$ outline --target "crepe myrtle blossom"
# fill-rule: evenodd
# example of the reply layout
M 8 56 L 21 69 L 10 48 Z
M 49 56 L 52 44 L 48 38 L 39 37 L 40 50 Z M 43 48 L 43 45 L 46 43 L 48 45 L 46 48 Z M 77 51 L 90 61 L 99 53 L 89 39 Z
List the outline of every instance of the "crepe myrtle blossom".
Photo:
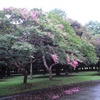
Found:
M 71 61 L 69 57 L 67 57 L 67 59 L 68 65 L 69 65 L 75 68 L 77 67 L 79 62 L 83 62 L 81 60 L 77 59 L 75 61 L 74 56 L 75 55 L 71 54 L 72 58 Z
M 13 7 L 8 8 L 11 10 L 12 10 L 16 9 Z
M 28 20 L 30 16 L 28 13 L 28 10 L 27 9 L 23 9 L 20 11 L 21 15 L 26 19 L 24 20 Z
M 58 58 L 57 54 L 53 54 L 52 57 L 55 63 L 58 63 Z
M 21 13 L 22 16 L 25 16 L 28 12 L 28 10 L 26 9 L 22 9 L 20 13 Z
M 78 66 L 78 61 L 76 59 L 75 61 L 69 62 L 67 63 L 70 65 L 75 68 Z
M 9 12 L 10 12 L 10 9 L 4 8 L 3 9 L 4 11 Z
M 31 13 L 30 11 L 30 15 L 36 22 L 38 19 L 38 17 L 40 13 L 39 11 L 32 11 Z
M 37 21 L 38 19 L 39 14 L 40 16 L 40 12 L 38 11 L 31 11 L 29 14 L 27 9 L 23 9 L 20 11 L 21 15 L 26 19 L 24 20 L 29 20 L 27 19 L 31 17 L 33 20 Z
M 60 26 L 59 26 L 60 31 L 61 30 L 65 27 L 61 24 Z
M 14 10 L 16 8 L 12 7 L 9 7 L 11 8 L 3 8 L 3 10 L 9 12 Z

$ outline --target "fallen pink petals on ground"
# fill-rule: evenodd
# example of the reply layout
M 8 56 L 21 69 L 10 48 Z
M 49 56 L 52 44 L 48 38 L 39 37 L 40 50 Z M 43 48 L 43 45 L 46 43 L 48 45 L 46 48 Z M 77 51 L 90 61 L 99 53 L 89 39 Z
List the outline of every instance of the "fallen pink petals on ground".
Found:
M 58 99 L 60 96 L 59 95 L 55 95 L 51 98 L 54 100 Z
M 75 92 L 79 92 L 80 90 L 80 88 L 76 87 L 77 88 L 73 88 L 69 90 L 65 90 L 64 93 L 67 94 L 71 94 Z
M 66 94 L 70 94 L 74 93 L 70 90 L 67 90 L 63 92 Z

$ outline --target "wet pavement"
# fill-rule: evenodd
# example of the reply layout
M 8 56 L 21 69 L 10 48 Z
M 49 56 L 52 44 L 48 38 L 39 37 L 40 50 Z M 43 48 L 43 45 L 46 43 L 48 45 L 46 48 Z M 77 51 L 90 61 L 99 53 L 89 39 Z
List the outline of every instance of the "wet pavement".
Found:
M 61 97 L 58 99 L 56 100 L 100 100 L 100 84 L 97 84 L 97 85 L 86 87 L 81 91 L 79 91 L 79 92 L 68 95 L 63 95 L 65 96 Z

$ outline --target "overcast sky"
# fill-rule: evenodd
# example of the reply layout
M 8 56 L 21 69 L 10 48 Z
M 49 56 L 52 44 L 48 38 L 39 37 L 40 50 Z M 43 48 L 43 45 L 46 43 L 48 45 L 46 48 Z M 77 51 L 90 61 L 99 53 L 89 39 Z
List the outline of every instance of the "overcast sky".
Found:
M 78 21 L 84 25 L 84 24 L 90 20 L 96 21 L 94 20 L 100 21 L 100 0 L 0 0 L 0 9 L 10 7 L 25 8 L 41 8 L 44 10 L 42 11 L 47 11 L 51 10 L 55 8 L 58 8 L 64 10 L 67 14 L 67 16 L 73 19 Z

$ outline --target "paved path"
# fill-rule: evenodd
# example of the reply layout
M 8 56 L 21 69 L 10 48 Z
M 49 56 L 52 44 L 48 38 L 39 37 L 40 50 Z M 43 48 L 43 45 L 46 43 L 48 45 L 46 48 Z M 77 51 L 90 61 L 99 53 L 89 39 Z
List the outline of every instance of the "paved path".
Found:
M 90 87 L 87 87 L 82 91 L 76 93 L 70 94 L 72 95 L 67 95 L 60 98 L 57 100 L 100 100 L 100 84 L 95 85 Z

